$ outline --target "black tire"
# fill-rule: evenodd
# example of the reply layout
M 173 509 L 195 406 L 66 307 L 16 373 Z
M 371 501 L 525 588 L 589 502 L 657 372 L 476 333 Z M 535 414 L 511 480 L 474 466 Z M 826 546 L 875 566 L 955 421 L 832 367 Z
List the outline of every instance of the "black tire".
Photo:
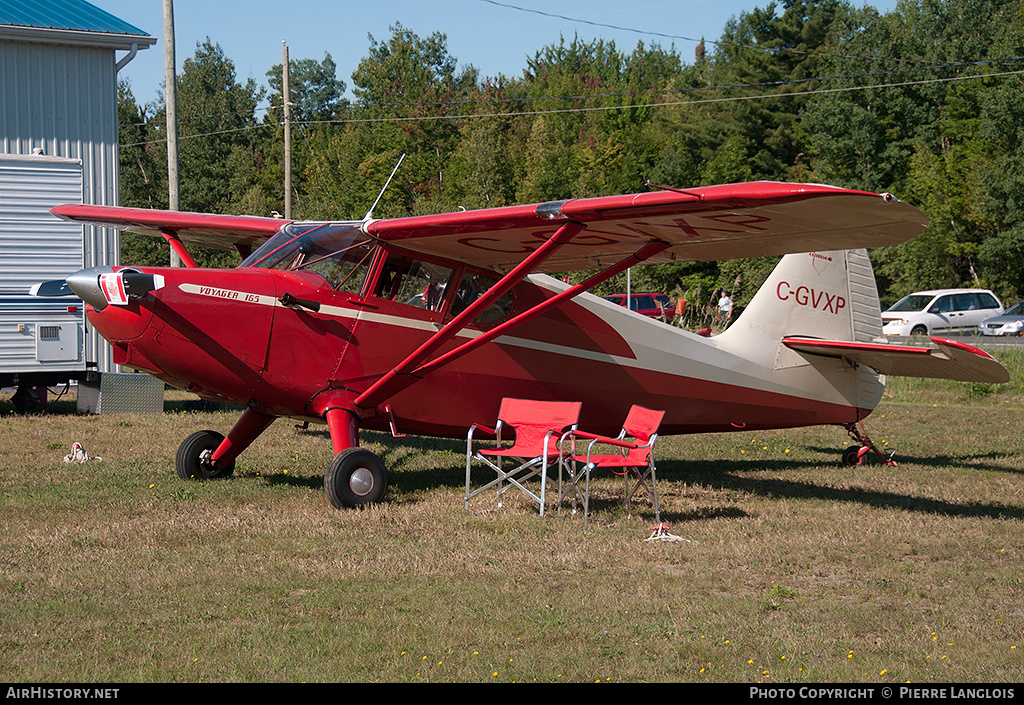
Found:
M 842 452 L 842 463 L 846 466 L 858 466 L 862 464 L 862 458 L 860 455 L 861 446 L 849 446 Z
M 928 330 L 925 326 L 921 325 L 916 325 L 911 331 L 911 336 L 924 336 L 928 335 Z
M 324 476 L 324 491 L 331 505 L 338 509 L 354 508 L 362 505 L 376 503 L 382 500 L 386 491 L 388 482 L 387 471 L 379 457 L 369 451 L 359 448 L 349 448 L 337 454 L 326 469 Z
M 224 439 L 223 435 L 215 431 L 205 430 L 192 434 L 183 441 L 177 452 L 175 465 L 178 476 L 183 480 L 205 480 L 232 475 L 234 470 L 234 462 L 222 467 L 215 468 L 204 459 L 217 448 Z

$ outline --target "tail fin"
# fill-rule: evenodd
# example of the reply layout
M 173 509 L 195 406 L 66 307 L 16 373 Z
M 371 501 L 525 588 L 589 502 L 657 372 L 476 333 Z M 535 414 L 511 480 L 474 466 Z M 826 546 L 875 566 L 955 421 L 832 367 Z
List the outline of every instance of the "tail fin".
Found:
M 751 360 L 765 370 L 768 378 L 814 399 L 846 404 L 869 414 L 881 399 L 885 386 L 878 373 L 867 367 L 849 365 L 832 357 L 809 355 L 790 348 L 783 341 L 786 337 L 800 336 L 843 341 L 871 342 L 881 337 L 881 313 L 872 268 L 866 250 L 852 250 L 790 254 L 782 259 L 737 320 L 722 334 L 715 339 L 720 347 Z
M 882 336 L 880 306 L 872 266 L 865 250 L 850 250 L 791 254 L 783 258 L 739 318 L 719 339 L 722 344 L 736 340 L 740 345 L 748 335 L 767 336 L 778 342 L 787 336 L 801 335 L 827 339 L 866 342 L 876 341 Z
M 737 321 L 717 339 L 720 346 L 742 355 L 741 350 L 766 349 L 774 355 L 774 359 L 760 359 L 761 363 L 778 372 L 831 358 L 859 364 L 856 386 L 862 405 L 881 393 L 879 374 L 950 379 L 971 382 L 1003 383 L 1009 380 L 1008 372 L 984 351 L 956 342 L 933 337 L 935 347 L 925 348 L 888 345 L 882 335 L 880 306 L 872 266 L 865 250 L 788 254 L 780 262 Z M 850 367 L 840 368 L 826 375 L 831 382 L 841 386 L 839 380 Z

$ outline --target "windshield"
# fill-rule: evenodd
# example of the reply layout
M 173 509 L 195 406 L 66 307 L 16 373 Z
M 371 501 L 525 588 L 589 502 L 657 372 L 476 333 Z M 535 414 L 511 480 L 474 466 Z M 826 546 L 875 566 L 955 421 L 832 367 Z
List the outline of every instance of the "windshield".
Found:
M 1024 315 L 1024 302 L 1019 302 L 1005 311 L 1003 315 L 1015 315 L 1020 316 Z
M 307 223 L 297 222 L 287 224 L 238 266 L 291 271 L 311 271 L 320 275 L 336 290 L 356 293 L 360 290 L 369 263 L 374 244 L 360 229 L 358 223 Z
M 905 297 L 888 309 L 890 311 L 922 311 L 928 303 L 934 298 L 934 295 L 911 294 Z

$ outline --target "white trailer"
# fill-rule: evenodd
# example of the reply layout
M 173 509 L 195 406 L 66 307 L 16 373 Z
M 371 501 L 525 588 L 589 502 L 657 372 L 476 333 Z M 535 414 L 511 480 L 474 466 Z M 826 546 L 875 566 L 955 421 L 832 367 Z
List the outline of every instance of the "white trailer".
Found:
M 88 260 L 82 226 L 63 221 L 50 214 L 49 209 L 62 203 L 81 203 L 83 199 L 83 177 L 81 160 L 38 155 L 0 154 L 0 387 L 18 387 L 14 405 L 24 411 L 44 401 L 46 387 L 84 379 L 96 370 L 96 364 L 86 358 L 86 323 L 83 303 L 75 297 L 49 299 L 29 296 L 31 285 L 47 280 L 61 279 L 82 268 Z

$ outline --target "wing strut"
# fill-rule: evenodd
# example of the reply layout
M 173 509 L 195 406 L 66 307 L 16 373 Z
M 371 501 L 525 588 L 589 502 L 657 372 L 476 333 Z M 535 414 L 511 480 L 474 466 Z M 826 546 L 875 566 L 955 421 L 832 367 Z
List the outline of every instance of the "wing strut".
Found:
M 363 408 L 369 408 L 383 402 L 383 394 L 393 395 L 439 368 L 467 354 L 518 326 L 540 315 L 568 299 L 572 298 L 621 272 L 658 254 L 670 247 L 669 243 L 657 241 L 646 244 L 635 253 L 624 258 L 618 263 L 578 284 L 572 286 L 555 295 L 504 323 L 497 326 L 433 360 L 417 366 L 400 378 L 396 376 L 394 381 L 382 392 L 378 391 L 374 396 L 372 387 L 356 400 L 356 405 Z M 486 299 L 488 305 L 499 297 L 491 295 L 500 282 L 477 301 Z M 459 327 L 464 329 L 466 321 Z
M 618 263 L 578 284 L 574 285 L 504 323 L 493 328 L 458 347 L 417 368 L 412 374 L 418 377 L 422 377 L 440 367 L 468 353 L 486 343 L 502 335 L 509 330 L 540 315 L 564 301 L 592 288 L 598 284 L 660 253 L 671 246 L 667 242 L 655 241 L 647 244 L 635 253 L 626 257 Z
M 160 233 L 179 257 L 184 265 L 188 268 L 197 268 L 198 266 L 188 252 L 186 248 L 175 232 L 168 229 L 161 228 Z
M 430 355 L 464 328 L 515 285 L 522 280 L 585 228 L 582 224 L 571 222 L 562 225 L 552 236 L 497 282 L 490 289 L 433 335 L 404 360 L 379 379 L 369 388 L 355 399 L 355 406 L 369 410 L 417 380 L 412 374 Z

